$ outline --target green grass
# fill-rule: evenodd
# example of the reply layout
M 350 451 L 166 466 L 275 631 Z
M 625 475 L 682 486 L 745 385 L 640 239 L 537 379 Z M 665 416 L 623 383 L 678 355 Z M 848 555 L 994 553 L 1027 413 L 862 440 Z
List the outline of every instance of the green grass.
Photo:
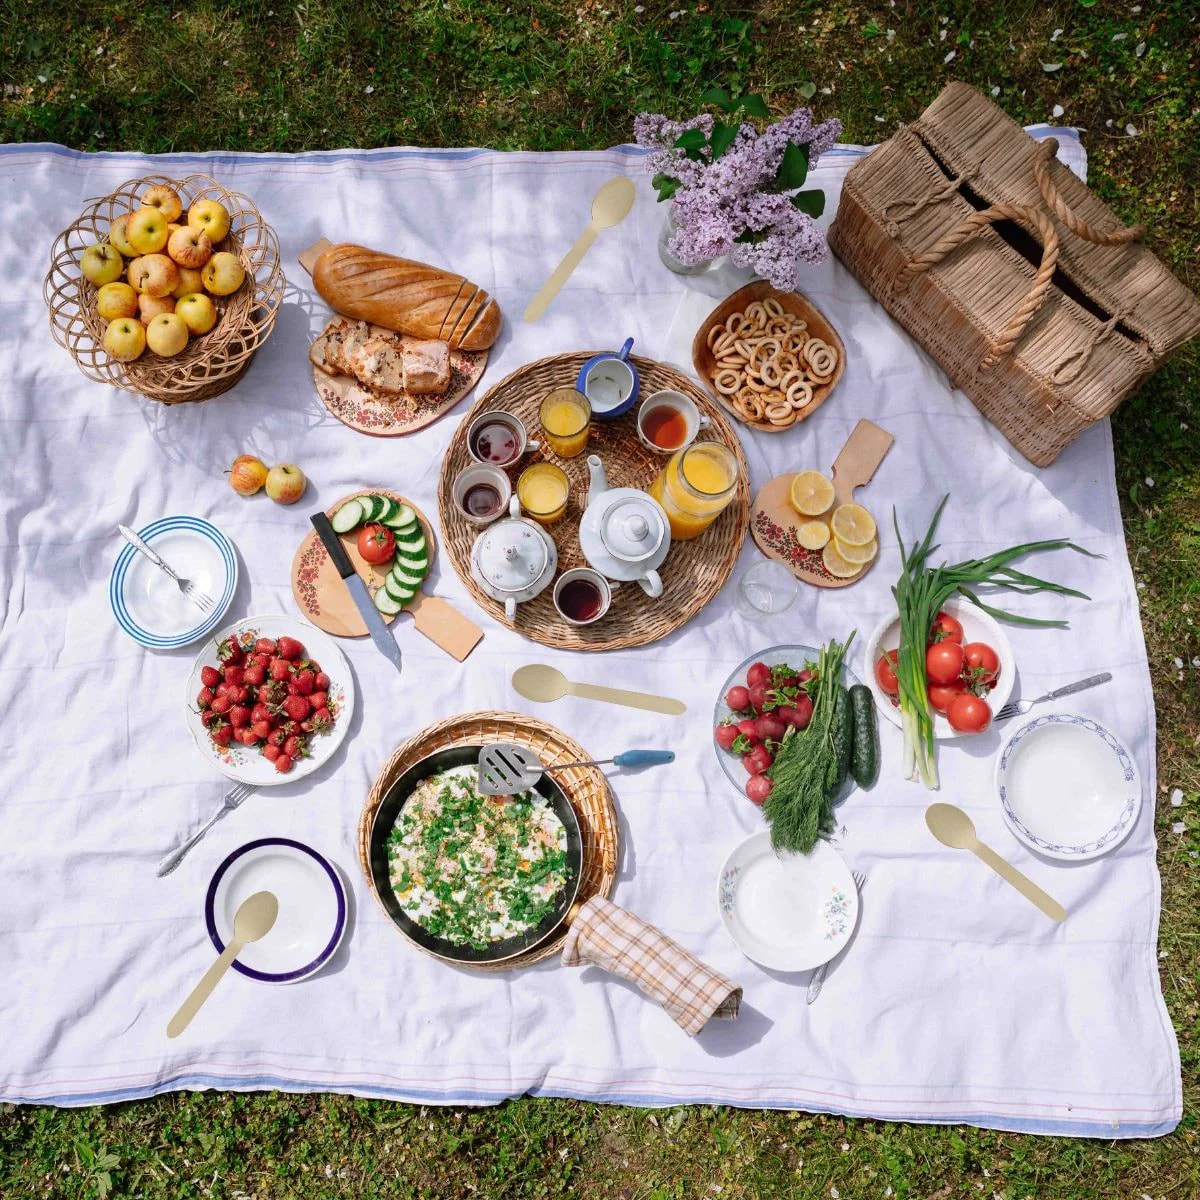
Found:
M 672 21 L 673 5 L 600 3 L 329 2 L 159 3 L 16 6 L 0 7 L 0 135 L 6 140 L 51 140 L 86 149 L 290 150 L 403 143 L 545 149 L 592 148 L 629 140 L 633 114 L 644 108 L 685 116 L 708 83 L 759 89 L 780 109 L 811 79 L 817 113 L 842 117 L 845 141 L 880 141 L 956 77 L 990 92 L 1023 123 L 1051 118 L 1086 127 L 1092 185 L 1126 218 L 1147 221 L 1153 246 L 1195 290 L 1200 239 L 1200 23 L 1193 4 L 1034 3 L 823 3 L 692 4 Z M 1114 418 L 1123 518 L 1140 592 L 1159 712 L 1159 859 L 1163 880 L 1161 980 L 1182 1051 L 1186 1116 L 1175 1136 L 1144 1143 L 1104 1143 L 703 1107 L 652 1112 L 563 1101 L 517 1101 L 489 1111 L 428 1109 L 335 1096 L 182 1095 L 103 1109 L 0 1111 L 0 1195 L 6 1197 L 405 1197 L 574 1195 L 612 1200 L 755 1196 L 930 1197 L 1193 1197 L 1200 1194 L 1198 961 L 1200 944 L 1200 672 L 1188 665 L 1200 652 L 1200 414 L 1197 410 L 1200 352 L 1189 346 Z M 1180 810 L 1166 803 L 1174 787 L 1186 794 Z

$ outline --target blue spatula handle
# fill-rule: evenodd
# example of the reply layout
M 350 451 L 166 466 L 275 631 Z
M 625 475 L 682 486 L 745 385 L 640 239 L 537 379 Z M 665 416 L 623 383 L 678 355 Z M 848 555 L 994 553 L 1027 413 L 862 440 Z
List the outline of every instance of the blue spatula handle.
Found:
M 664 764 L 673 762 L 675 758 L 674 752 L 658 750 L 636 749 L 620 753 L 612 760 L 615 765 L 621 767 L 638 767 Z

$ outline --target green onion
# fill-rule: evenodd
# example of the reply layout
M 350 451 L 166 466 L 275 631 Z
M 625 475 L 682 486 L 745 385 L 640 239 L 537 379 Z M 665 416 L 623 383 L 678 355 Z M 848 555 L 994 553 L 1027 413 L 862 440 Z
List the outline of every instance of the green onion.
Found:
M 921 779 L 930 790 L 939 787 L 932 715 L 928 699 L 925 663 L 927 641 L 937 615 L 950 597 L 958 593 L 994 618 L 1021 625 L 1066 628 L 1067 621 L 1035 619 L 995 608 L 980 600 L 975 589 L 988 585 L 1027 594 L 1047 592 L 1084 599 L 1091 599 L 1081 591 L 1017 571 L 1009 565 L 1023 555 L 1068 548 L 1093 557 L 1100 557 L 1064 539 L 1046 540 L 1022 544 L 985 557 L 952 565 L 928 566 L 928 558 L 937 548 L 932 541 L 943 510 L 949 498 L 948 494 L 941 499 L 923 539 L 906 551 L 894 509 L 893 518 L 902 559 L 902 572 L 893 590 L 900 616 L 900 639 L 897 668 L 906 778 Z

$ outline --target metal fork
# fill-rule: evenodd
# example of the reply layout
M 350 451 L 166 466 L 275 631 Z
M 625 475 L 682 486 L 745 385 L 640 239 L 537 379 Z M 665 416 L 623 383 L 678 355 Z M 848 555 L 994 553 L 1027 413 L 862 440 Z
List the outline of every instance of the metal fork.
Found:
M 817 998 L 821 991 L 830 963 L 834 960 L 829 960 L 818 968 L 808 986 L 806 997 L 807 1004 L 811 1005 Z M 851 873 L 860 895 L 865 886 L 866 879 L 862 872 L 856 870 Z
M 161 861 L 157 870 L 158 877 L 166 876 L 178 866 L 187 854 L 204 836 L 213 825 L 227 812 L 233 811 L 247 798 L 257 790 L 253 785 L 238 783 L 226 794 L 221 808 L 185 842 L 169 854 Z
M 1011 701 L 1003 706 L 993 719 L 997 721 L 1002 721 L 1029 711 L 1033 706 L 1079 692 L 1106 683 L 1113 678 L 1107 671 L 1055 690 L 1033 700 L 1025 700 Z
M 135 532 L 127 526 L 119 524 L 118 528 L 124 539 L 132 545 L 171 578 L 175 582 L 182 594 L 206 614 L 212 611 L 215 601 L 188 579 L 179 577 L 173 569 Z

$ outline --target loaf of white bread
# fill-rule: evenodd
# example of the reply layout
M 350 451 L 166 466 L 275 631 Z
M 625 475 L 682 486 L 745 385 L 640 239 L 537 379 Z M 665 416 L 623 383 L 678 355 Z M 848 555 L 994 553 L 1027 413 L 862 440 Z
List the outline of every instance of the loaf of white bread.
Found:
M 331 307 L 341 314 L 419 338 L 444 341 L 454 349 L 482 350 L 492 346 L 499 334 L 502 318 L 499 306 L 488 294 L 463 277 L 425 264 L 374 251 L 358 245 L 345 243 L 331 246 L 316 259 L 312 274 L 316 289 Z

